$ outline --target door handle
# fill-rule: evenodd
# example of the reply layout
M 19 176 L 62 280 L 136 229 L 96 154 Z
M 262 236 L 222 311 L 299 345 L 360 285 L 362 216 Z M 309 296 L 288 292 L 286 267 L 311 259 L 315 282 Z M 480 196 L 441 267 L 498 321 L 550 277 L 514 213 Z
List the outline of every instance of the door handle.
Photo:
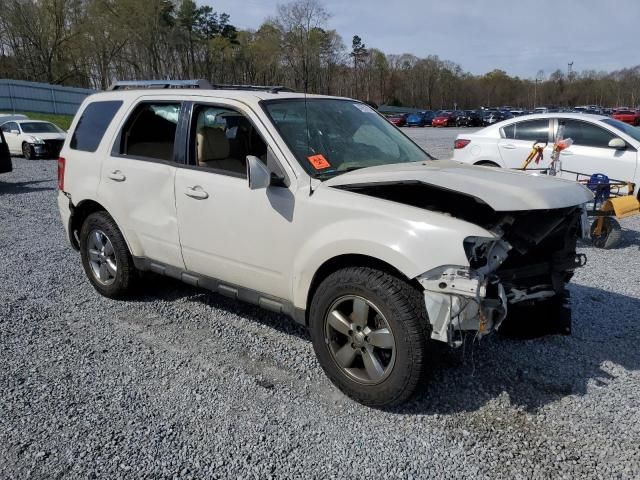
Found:
M 508 149 L 516 149 L 516 146 L 512 144 L 506 144 L 501 146 L 503 147 L 501 148 Z
M 108 175 L 109 178 L 117 182 L 122 182 L 126 180 L 126 177 L 121 171 L 117 170 L 113 170 L 115 171 L 111 171 Z
M 563 150 L 562 152 L 561 150 L 561 155 L 569 156 L 573 155 L 573 152 L 572 152 L 568 150 Z
M 209 198 L 209 194 L 205 191 L 199 186 L 195 186 L 193 187 L 188 187 L 184 192 L 184 194 L 192 198 L 201 200 Z

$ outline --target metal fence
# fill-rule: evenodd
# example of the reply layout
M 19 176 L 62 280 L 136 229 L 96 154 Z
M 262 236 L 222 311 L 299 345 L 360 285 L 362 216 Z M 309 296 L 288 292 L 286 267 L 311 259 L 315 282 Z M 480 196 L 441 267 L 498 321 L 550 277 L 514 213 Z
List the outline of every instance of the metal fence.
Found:
M 0 79 L 0 112 L 34 112 L 67 115 L 74 115 L 85 97 L 95 92 L 94 90 L 31 82 L 16 80 Z

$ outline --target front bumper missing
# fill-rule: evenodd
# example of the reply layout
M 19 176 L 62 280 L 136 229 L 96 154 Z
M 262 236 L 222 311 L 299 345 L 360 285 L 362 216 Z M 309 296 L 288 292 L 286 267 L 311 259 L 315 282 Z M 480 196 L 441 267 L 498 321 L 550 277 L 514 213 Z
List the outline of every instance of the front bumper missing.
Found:
M 436 274 L 422 276 L 418 280 L 424 288 L 424 295 L 427 312 L 432 328 L 431 338 L 445 342 L 458 347 L 463 342 L 459 334 L 463 331 L 477 331 L 480 336 L 484 335 L 498 328 L 507 314 L 507 299 L 504 288 L 497 280 L 483 275 L 467 267 L 450 266 L 446 267 Z

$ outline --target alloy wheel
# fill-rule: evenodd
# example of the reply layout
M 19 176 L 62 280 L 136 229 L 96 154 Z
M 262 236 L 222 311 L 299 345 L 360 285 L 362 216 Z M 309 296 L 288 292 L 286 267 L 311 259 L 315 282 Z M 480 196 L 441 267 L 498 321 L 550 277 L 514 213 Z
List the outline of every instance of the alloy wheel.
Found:
M 92 230 L 87 239 L 87 249 L 90 268 L 93 275 L 96 280 L 103 285 L 107 286 L 115 283 L 117 272 L 117 261 L 114 249 L 110 240 L 104 232 L 100 230 Z
M 396 347 L 393 333 L 385 317 L 375 305 L 363 297 L 350 295 L 339 298 L 333 303 L 325 317 L 325 340 L 334 361 L 347 376 L 362 384 L 378 384 L 388 377 L 394 366 L 396 355 Z

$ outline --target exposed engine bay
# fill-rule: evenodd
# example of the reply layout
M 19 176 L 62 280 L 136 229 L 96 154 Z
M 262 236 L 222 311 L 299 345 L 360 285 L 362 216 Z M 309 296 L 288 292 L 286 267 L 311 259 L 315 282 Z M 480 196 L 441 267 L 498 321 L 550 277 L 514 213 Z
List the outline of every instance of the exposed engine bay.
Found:
M 499 328 L 513 307 L 532 307 L 552 303 L 562 310 L 568 296 L 564 285 L 571 279 L 574 270 L 586 264 L 586 256 L 576 254 L 576 242 L 584 232 L 585 211 L 581 205 L 555 209 L 512 211 L 496 211 L 480 199 L 460 192 L 445 189 L 417 181 L 347 185 L 336 187 L 433 211 L 474 223 L 493 233 L 498 238 L 468 237 L 463 244 L 469 262 L 468 266 L 446 265 L 425 273 L 416 279 L 424 289 L 425 304 L 432 328 L 431 338 L 454 345 L 461 345 L 461 332 L 474 330 L 480 336 Z

